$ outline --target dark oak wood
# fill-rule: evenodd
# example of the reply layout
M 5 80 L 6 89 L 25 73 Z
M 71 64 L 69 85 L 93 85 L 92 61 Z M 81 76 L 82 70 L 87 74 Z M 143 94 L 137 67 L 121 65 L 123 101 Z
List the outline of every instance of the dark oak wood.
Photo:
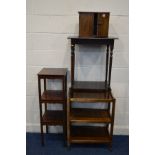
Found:
M 75 45 L 73 44 L 71 44 L 71 85 L 75 84 L 74 83 L 74 73 L 75 59 L 75 51 L 74 53 L 75 49 Z
M 107 45 L 106 59 L 106 67 L 105 80 L 105 85 L 108 86 L 107 80 L 108 76 L 108 71 L 109 57 L 109 45 Z
M 79 36 L 82 37 L 108 37 L 109 25 L 109 21 L 110 13 L 108 12 L 79 12 Z
M 82 36 L 80 37 L 85 36 L 89 37 L 93 36 L 93 31 L 94 25 L 93 27 L 94 22 L 94 18 L 92 13 L 80 13 L 79 18 L 79 36 Z
M 108 37 L 109 27 L 109 23 L 110 13 L 108 12 L 104 12 L 106 13 L 98 13 L 97 16 L 97 36 L 100 37 Z
M 39 98 L 39 102 L 40 116 L 40 123 L 41 137 L 41 143 L 43 147 L 44 145 L 44 138 L 43 129 L 42 116 L 42 105 L 40 101 L 41 101 L 41 85 L 39 75 L 38 77 L 38 90 Z
M 71 143 L 108 143 L 108 144 L 111 149 L 112 145 L 112 139 L 114 123 L 115 101 L 115 99 L 112 94 L 111 89 L 111 84 L 110 86 L 111 79 L 112 59 L 113 55 L 114 41 L 118 38 L 112 37 L 86 37 L 82 37 L 72 36 L 67 38 L 71 40 L 71 87 L 69 91 L 69 97 L 67 107 L 67 144 L 69 147 Z M 106 51 L 105 72 L 105 81 L 75 81 L 74 77 L 75 61 L 75 45 L 77 44 L 106 45 L 107 49 Z M 108 104 L 107 109 L 82 109 L 78 108 L 76 109 L 72 107 L 72 103 L 75 103 L 73 102 L 79 103 L 77 102 L 86 103 L 95 103 L 99 102 L 100 103 L 102 102 Z M 105 127 L 92 127 L 94 126 L 87 127 L 83 127 L 73 126 L 74 123 L 106 123 Z M 94 30 L 92 30 L 96 32 L 92 32 L 97 34 L 100 34 L 104 33 L 102 31 L 98 32 Z M 102 18 L 98 15 L 97 14 L 95 18 Z M 101 23 L 102 25 L 102 21 L 100 21 Z
M 100 37 L 96 38 L 98 37 L 85 37 L 73 36 L 69 36 L 68 39 L 71 39 L 71 43 L 72 45 L 79 44 L 89 44 L 104 45 L 108 45 L 112 46 L 114 44 L 114 40 L 119 38 L 115 37 L 103 37 L 105 38 Z
M 67 71 L 67 69 L 65 68 L 43 68 L 38 74 L 39 77 L 44 76 L 45 76 L 45 79 L 47 75 L 47 78 L 50 74 L 52 77 L 57 76 L 65 76 Z
M 65 121 L 64 116 L 63 118 L 64 112 L 61 110 L 48 110 L 43 114 L 42 118 L 42 122 L 44 122 L 41 124 L 45 125 L 47 124 L 50 125 L 63 125 L 64 121 Z
M 67 99 L 67 147 L 70 147 L 70 126 L 71 128 L 70 121 L 70 114 L 71 106 L 70 102 L 71 94 L 71 90 L 70 92 L 71 88 L 69 91 L 69 97 Z
M 109 13 L 109 12 L 97 11 L 89 11 L 91 12 L 87 11 L 78 11 L 78 13 Z
M 71 135 L 70 139 L 71 143 L 110 143 L 111 141 L 111 137 L 108 131 L 107 127 L 103 127 L 87 126 L 72 126 L 71 129 Z
M 38 74 L 38 87 L 39 99 L 40 117 L 41 138 L 41 140 L 42 145 L 44 145 L 44 141 L 43 126 L 44 124 L 46 127 L 46 131 L 48 134 L 48 126 L 51 125 L 62 125 L 63 127 L 64 138 L 66 142 L 66 128 L 67 124 L 66 119 L 66 111 L 67 93 L 67 69 L 65 68 L 43 68 Z M 46 84 L 47 86 L 46 80 L 48 79 L 60 79 L 62 82 L 62 90 L 47 90 Z M 47 104 L 52 104 L 55 103 L 61 103 L 63 107 L 63 110 L 59 111 L 61 110 L 52 111 L 54 110 L 49 110 Z M 44 80 L 44 83 L 43 90 L 41 88 L 41 80 Z M 43 112 L 43 107 L 42 109 L 43 103 L 45 105 L 45 109 Z M 43 92 L 41 95 L 42 90 Z
M 69 147 L 71 143 L 107 143 L 110 148 L 112 147 L 112 140 L 114 124 L 115 104 L 115 99 L 113 96 L 111 91 L 99 92 L 76 92 L 71 89 L 69 89 L 69 95 L 67 107 L 67 143 Z M 89 103 L 91 104 L 99 102 L 100 103 L 107 104 L 106 108 L 103 109 L 99 108 L 77 108 L 73 107 L 73 103 L 77 102 L 75 103 L 79 103 L 78 102 L 85 104 L 83 103 Z M 75 123 L 81 125 L 81 123 L 97 123 L 104 124 L 104 127 L 94 126 L 93 125 L 87 126 L 75 126 Z
M 109 92 L 73 92 L 73 95 L 70 99 L 70 101 L 75 102 L 82 102 L 86 103 L 89 102 L 87 103 L 100 102 L 108 102 L 108 103 L 113 101 L 114 99 L 111 93 L 112 92 L 107 91 Z
M 113 37 L 98 38 L 94 37 L 84 37 L 72 36 L 67 38 L 71 40 L 71 89 L 75 90 L 76 91 L 77 89 L 81 91 L 82 91 L 83 86 L 85 90 L 85 88 L 86 84 L 89 88 L 90 91 L 90 86 L 92 86 L 91 91 L 97 91 L 97 87 L 94 88 L 93 81 L 92 84 L 87 84 L 89 83 L 84 84 L 84 82 L 75 82 L 74 79 L 75 61 L 75 45 L 78 44 L 92 44 L 105 45 L 107 46 L 106 63 L 105 61 L 106 67 L 105 81 L 102 81 L 106 84 L 102 83 L 102 90 L 104 91 L 111 90 L 110 81 L 111 83 L 111 78 L 112 60 L 114 44 L 114 40 L 119 38 Z M 110 49 L 110 54 L 109 53 L 109 47 Z M 110 56 L 110 58 L 109 59 L 109 54 Z M 101 90 L 100 87 L 99 90 Z M 78 85 L 79 83 L 79 87 Z M 88 92 L 88 89 L 87 90 Z
M 115 45 L 110 46 L 110 60 L 109 64 L 110 62 L 109 67 L 109 85 L 110 87 L 111 79 L 111 73 L 112 67 L 113 53 L 113 47 Z
M 46 78 L 44 78 L 44 93 L 46 90 Z M 48 129 L 48 125 L 46 125 L 46 133 L 49 133 Z M 47 112 L 47 104 L 45 104 L 45 112 Z
M 110 135 L 113 135 L 113 130 L 114 124 L 115 110 L 115 105 L 116 99 L 114 99 L 112 107 L 112 122 L 110 131 Z
M 48 102 L 57 103 L 64 103 L 64 96 L 62 95 L 64 95 L 62 90 L 47 90 L 45 91 L 44 91 L 41 97 L 41 102 L 44 103 L 50 103 Z
M 73 108 L 71 109 L 70 120 L 72 122 L 87 123 L 111 123 L 112 121 L 112 119 L 108 110 L 106 109 L 96 109 L 80 108 Z

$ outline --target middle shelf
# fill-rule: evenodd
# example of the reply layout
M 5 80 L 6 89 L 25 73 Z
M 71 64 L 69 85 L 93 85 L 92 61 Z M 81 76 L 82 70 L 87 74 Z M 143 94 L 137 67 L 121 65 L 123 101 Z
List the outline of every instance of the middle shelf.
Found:
M 110 114 L 108 109 L 96 109 L 80 108 L 72 108 L 71 110 L 70 117 L 71 118 L 69 118 L 71 122 L 79 122 L 83 123 L 81 122 L 92 123 L 111 123 L 112 121 Z
M 64 103 L 64 96 L 62 95 L 64 95 L 62 90 L 45 90 L 42 95 L 41 98 L 41 102 L 48 103 L 52 102 L 53 103 Z
M 91 102 L 89 103 L 98 102 L 106 102 L 108 103 L 113 101 L 114 99 L 112 93 L 108 91 L 109 92 L 84 92 L 78 91 L 80 92 L 74 92 L 73 90 L 73 94 L 71 90 L 70 89 L 70 101 L 73 102 L 86 102 L 84 103 Z

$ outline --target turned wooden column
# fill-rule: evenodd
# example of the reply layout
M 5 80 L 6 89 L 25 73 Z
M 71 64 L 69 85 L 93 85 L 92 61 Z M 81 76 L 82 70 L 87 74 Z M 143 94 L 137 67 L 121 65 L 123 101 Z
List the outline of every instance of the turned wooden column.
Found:
M 113 53 L 114 41 L 113 42 L 110 46 L 110 56 L 109 69 L 109 80 L 108 78 L 109 83 L 109 87 L 110 87 L 111 81 L 111 75 L 112 65 L 113 57 Z
M 108 77 L 108 73 L 109 59 L 109 45 L 107 45 L 106 58 L 106 67 L 105 80 L 106 89 L 107 87 L 108 82 L 107 81 Z
M 74 81 L 74 74 L 75 60 L 75 44 L 71 44 L 71 89 L 73 87 Z

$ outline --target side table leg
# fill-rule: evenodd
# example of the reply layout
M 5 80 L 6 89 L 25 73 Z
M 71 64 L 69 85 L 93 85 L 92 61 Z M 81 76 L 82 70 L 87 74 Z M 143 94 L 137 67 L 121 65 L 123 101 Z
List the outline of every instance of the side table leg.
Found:
M 74 80 L 74 74 L 75 60 L 75 51 L 74 53 L 75 49 L 75 45 L 73 43 L 71 46 L 71 88 L 73 88 Z
M 113 50 L 114 42 L 110 47 L 110 56 L 109 69 L 109 81 L 108 79 L 109 83 L 108 82 L 109 86 L 110 88 L 111 80 L 111 74 L 112 68 L 113 54 Z

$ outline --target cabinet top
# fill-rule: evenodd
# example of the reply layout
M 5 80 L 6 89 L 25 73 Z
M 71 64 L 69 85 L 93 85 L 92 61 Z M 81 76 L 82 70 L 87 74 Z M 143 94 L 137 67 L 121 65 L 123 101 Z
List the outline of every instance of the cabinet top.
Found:
M 38 76 L 65 76 L 67 72 L 67 68 L 43 68 L 38 74 Z

